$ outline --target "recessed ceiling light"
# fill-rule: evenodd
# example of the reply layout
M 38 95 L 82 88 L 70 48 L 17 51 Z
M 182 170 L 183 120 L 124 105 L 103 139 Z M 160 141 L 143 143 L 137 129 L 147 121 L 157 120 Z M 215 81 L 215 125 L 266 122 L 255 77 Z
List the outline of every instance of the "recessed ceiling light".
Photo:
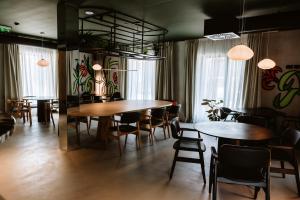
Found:
M 92 11 L 85 11 L 85 14 L 88 15 L 93 15 L 95 13 Z

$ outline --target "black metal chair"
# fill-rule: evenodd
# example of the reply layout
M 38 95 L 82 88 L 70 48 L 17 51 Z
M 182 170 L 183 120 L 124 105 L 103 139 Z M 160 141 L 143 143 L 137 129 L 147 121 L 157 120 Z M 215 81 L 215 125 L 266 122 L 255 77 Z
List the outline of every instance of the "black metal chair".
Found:
M 110 101 L 116 101 L 125 100 L 121 97 L 121 93 L 119 92 L 115 92 L 115 94 L 114 92 L 110 98 Z
M 140 138 L 140 129 L 139 122 L 141 114 L 138 112 L 130 112 L 126 113 L 122 113 L 121 117 L 119 121 L 115 121 L 117 125 L 116 135 L 109 135 L 109 137 L 111 137 L 114 139 L 118 140 L 118 146 L 120 155 L 122 154 L 122 150 L 120 141 L 120 137 L 124 135 L 126 136 L 125 139 L 124 150 L 126 147 L 126 146 L 128 134 L 135 134 L 136 136 L 136 145 L 137 149 L 139 149 L 141 145 Z M 135 123 L 135 126 L 131 125 L 131 124 Z
M 201 167 L 204 184 L 206 184 L 205 168 L 203 151 L 204 152 L 206 151 L 206 147 L 200 135 L 200 132 L 194 129 L 184 128 L 180 128 L 179 122 L 178 118 L 174 118 L 171 122 L 171 127 L 172 137 L 176 140 L 173 146 L 174 150 L 175 148 L 175 153 L 171 170 L 170 174 L 169 179 L 172 179 L 173 174 L 175 167 L 177 161 L 183 162 L 196 163 L 200 163 Z M 185 151 L 198 152 L 199 154 L 199 159 L 195 158 L 185 157 L 178 156 L 179 152 L 180 151 Z M 190 131 L 197 132 L 197 137 L 195 138 L 187 137 L 183 136 L 184 131 Z
M 211 148 L 212 151 L 210 167 L 209 186 L 209 194 L 213 188 L 213 194 L 212 199 L 215 200 L 217 199 L 217 183 L 220 182 L 232 184 L 237 184 L 241 185 L 254 186 L 255 190 L 254 198 L 256 199 L 258 193 L 261 187 L 265 192 L 265 199 L 270 200 L 270 181 L 269 177 L 270 163 L 270 152 L 267 148 L 257 147 L 253 147 L 230 145 L 224 144 L 226 145 L 221 146 L 218 155 L 214 147 Z
M 244 123 L 251 124 L 264 127 L 268 127 L 268 122 L 266 118 L 258 116 L 253 116 L 244 115 L 237 117 L 237 121 L 241 123 Z
M 220 114 L 220 120 L 222 120 L 227 121 L 227 117 L 230 116 L 231 116 L 231 119 L 229 120 L 234 120 L 234 122 L 239 115 L 239 113 L 235 111 L 233 111 L 229 108 L 225 107 L 221 107 L 219 108 Z
M 283 178 L 285 178 L 285 174 L 290 174 L 295 175 L 296 183 L 297 184 L 298 196 L 300 196 L 300 185 L 299 174 L 298 163 L 295 149 L 300 140 L 300 131 L 291 128 L 287 128 L 283 133 L 281 139 L 281 140 L 278 145 L 271 145 L 269 146 L 271 150 L 271 156 L 272 160 L 279 161 L 280 161 L 281 166 L 280 168 L 271 166 L 270 172 L 274 173 L 281 173 Z M 285 168 L 285 162 L 286 162 L 290 163 L 293 168 L 292 169 L 288 168 Z

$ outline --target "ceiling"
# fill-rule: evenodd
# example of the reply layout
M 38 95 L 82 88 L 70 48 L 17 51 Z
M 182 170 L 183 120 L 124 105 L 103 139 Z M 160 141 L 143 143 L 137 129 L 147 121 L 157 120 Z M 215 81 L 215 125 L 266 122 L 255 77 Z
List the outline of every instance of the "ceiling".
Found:
M 203 36 L 204 22 L 205 19 L 226 16 L 240 16 L 242 0 L 109 0 L 77 0 L 83 6 L 101 6 L 114 9 L 148 21 L 168 29 L 167 39 L 172 40 L 178 40 L 182 39 L 195 38 Z M 13 31 L 33 35 L 40 35 L 40 32 L 45 32 L 45 37 L 52 38 L 57 38 L 57 0 L 0 0 L 0 24 L 12 26 Z M 256 16 L 274 13 L 300 10 L 300 0 L 246 0 L 245 11 L 245 16 Z M 19 22 L 21 25 L 14 25 L 14 22 Z M 68 0 L 73 2 L 75 0 Z

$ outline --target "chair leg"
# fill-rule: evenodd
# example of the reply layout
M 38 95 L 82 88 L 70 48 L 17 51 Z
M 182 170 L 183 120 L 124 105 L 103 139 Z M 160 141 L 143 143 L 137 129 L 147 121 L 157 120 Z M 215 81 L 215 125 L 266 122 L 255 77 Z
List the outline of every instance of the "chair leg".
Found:
M 30 127 L 31 125 L 32 127 L 32 118 L 31 111 L 29 111 L 28 115 L 29 114 Z
M 88 119 L 86 124 L 87 128 L 87 132 L 89 136 L 90 135 L 89 128 L 89 124 Z
M 213 157 L 211 157 L 210 164 L 209 179 L 209 193 L 211 193 L 212 185 L 213 185 L 213 181 L 214 171 L 213 173 L 214 168 L 212 163 L 213 161 Z
M 89 123 L 88 130 L 89 132 L 91 125 L 91 121 L 92 121 L 90 116 L 89 121 L 88 125 Z
M 126 134 L 125 139 L 124 149 L 125 149 L 127 144 L 128 134 Z
M 199 151 L 200 163 L 201 161 L 200 166 L 201 164 L 201 169 L 203 178 L 204 184 L 206 184 L 206 180 L 205 169 L 204 159 L 203 152 Z
M 78 126 L 80 126 L 80 125 L 77 121 L 76 123 L 76 134 L 77 140 L 77 144 L 80 145 L 80 131 Z
M 166 135 L 165 126 L 163 123 L 163 127 L 164 139 L 166 139 Z
M 299 174 L 298 163 L 296 158 L 294 158 L 294 162 L 295 176 L 297 187 L 298 192 L 298 196 L 300 196 L 300 181 Z
M 55 124 L 52 111 L 50 111 L 50 115 L 53 125 L 54 129 L 55 128 Z
M 25 113 L 23 111 L 21 115 L 23 119 L 23 123 L 25 123 Z
M 178 156 L 179 150 L 176 150 L 175 153 L 172 165 L 170 174 L 169 179 L 170 181 L 172 179 L 174 170 L 175 169 L 176 161 L 176 160 Z
M 120 140 L 120 136 L 118 136 L 118 144 L 119 154 L 121 157 L 122 153 L 121 144 Z
M 260 187 L 255 187 L 254 199 L 257 199 L 258 193 L 260 189 Z
M 284 169 L 284 161 L 280 161 L 281 169 Z M 283 172 L 282 174 L 282 178 L 285 178 L 285 174 Z
M 264 187 L 263 189 L 265 193 L 265 200 L 270 200 L 270 190 L 268 185 L 265 189 Z
M 136 138 L 138 145 L 138 149 L 142 148 L 141 147 L 141 142 L 140 133 L 138 130 L 136 137 Z
M 214 173 L 213 184 L 213 194 L 212 198 L 213 200 L 217 200 L 217 182 L 215 174 Z

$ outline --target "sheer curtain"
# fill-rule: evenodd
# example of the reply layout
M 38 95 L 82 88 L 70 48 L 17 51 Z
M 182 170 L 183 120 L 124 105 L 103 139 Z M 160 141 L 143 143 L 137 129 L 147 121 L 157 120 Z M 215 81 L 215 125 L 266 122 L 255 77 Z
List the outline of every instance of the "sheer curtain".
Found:
M 126 97 L 130 100 L 154 100 L 155 98 L 155 91 L 156 61 L 130 59 L 129 59 L 128 58 L 127 68 L 130 70 L 138 70 L 136 71 L 127 71 Z
M 50 96 L 57 97 L 58 84 L 57 75 L 57 54 L 56 50 L 44 48 L 22 45 L 19 46 L 20 54 L 20 60 L 22 83 L 22 90 L 24 96 Z M 38 67 L 37 62 L 42 58 L 48 60 L 50 66 L 44 67 Z
M 206 39 L 200 39 L 197 54 L 196 71 L 195 94 L 193 121 L 195 122 L 207 120 L 207 114 L 205 111 L 206 109 L 201 103 L 203 99 L 209 99 L 224 100 L 224 106 L 232 108 L 242 107 L 243 93 L 243 89 L 245 65 L 245 61 L 235 61 L 228 59 L 227 55 L 227 51 L 233 46 L 239 43 L 241 40 L 232 40 L 214 41 Z

